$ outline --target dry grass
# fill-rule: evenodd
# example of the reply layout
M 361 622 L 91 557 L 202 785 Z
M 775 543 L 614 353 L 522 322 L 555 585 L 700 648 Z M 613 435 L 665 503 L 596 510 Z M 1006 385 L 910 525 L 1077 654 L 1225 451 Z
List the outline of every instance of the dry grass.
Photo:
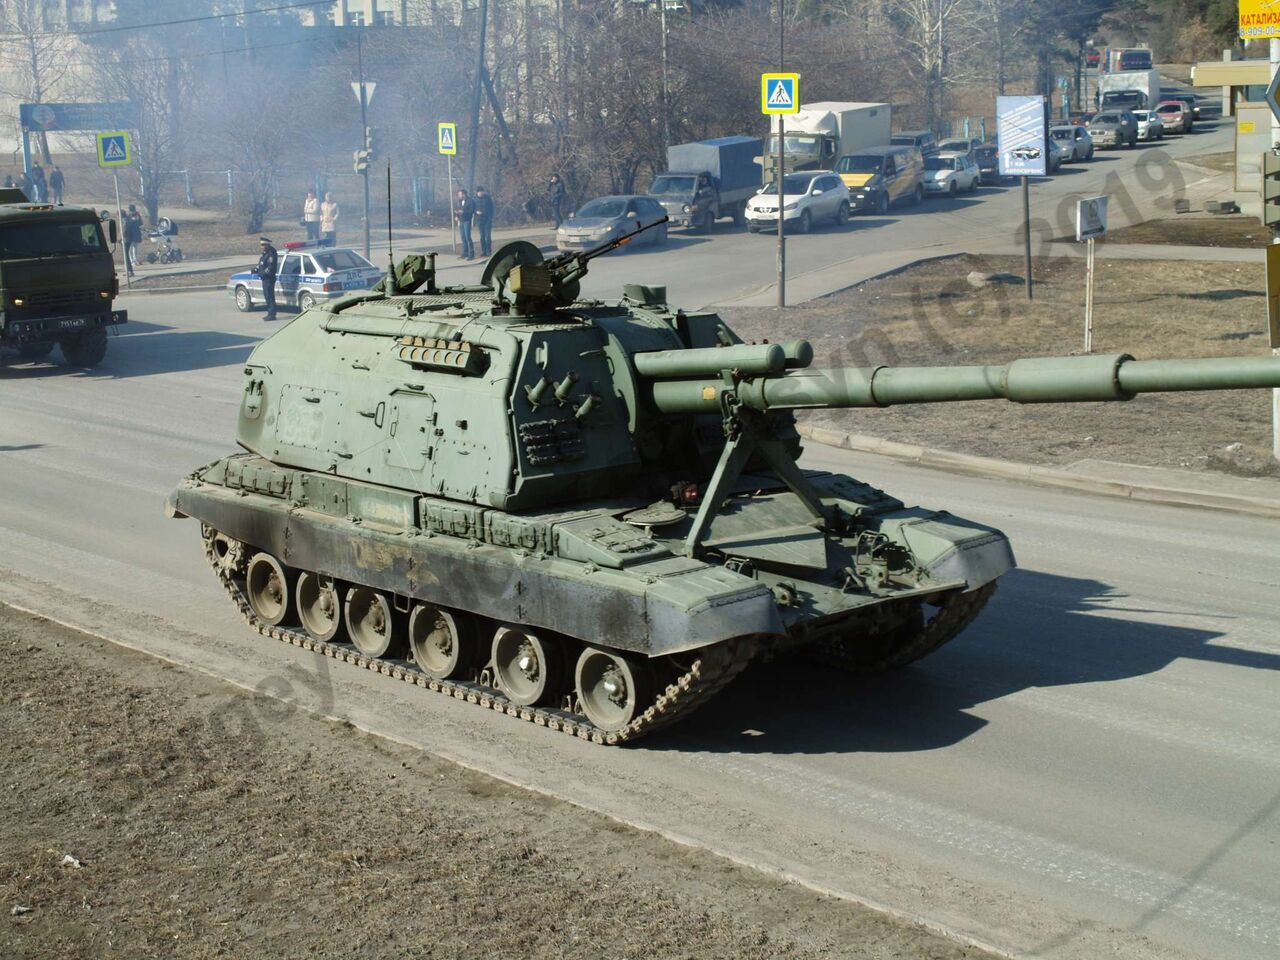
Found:
M 1069 354 L 1082 349 L 1084 270 L 1081 260 L 1063 258 L 1041 261 L 1036 267 L 1035 303 L 1027 303 L 1020 284 L 973 290 L 964 279 L 971 270 L 1021 272 L 1020 260 L 964 256 L 926 264 L 787 311 L 781 324 L 772 308 L 731 308 L 723 314 L 738 333 L 748 339 L 806 337 L 814 343 L 818 366 L 861 366 L 870 364 L 947 365 L 1002 363 L 1018 358 Z M 999 401 L 810 413 L 814 421 L 854 432 L 1017 461 L 1061 466 L 1086 457 L 1168 467 L 1227 470 L 1252 475 L 1280 475 L 1270 455 L 1270 392 L 1256 391 L 1148 395 L 1129 403 L 1020 406 Z M 1257 355 L 1267 352 L 1262 266 L 1226 263 L 1107 261 L 1100 251 L 1096 291 L 1094 349 L 1096 353 L 1130 353 L 1140 358 Z
M 1262 248 L 1270 244 L 1270 232 L 1254 217 L 1241 215 L 1207 216 L 1186 215 L 1177 218 L 1149 220 L 1135 225 L 1108 231 L 1105 243 L 1190 245 L 1195 246 L 1250 248 Z

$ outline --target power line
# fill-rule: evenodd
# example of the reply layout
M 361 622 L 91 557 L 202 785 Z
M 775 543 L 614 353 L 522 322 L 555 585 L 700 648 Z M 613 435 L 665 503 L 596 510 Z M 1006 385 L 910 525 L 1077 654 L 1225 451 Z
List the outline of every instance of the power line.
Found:
M 273 6 L 170 20 L 136 24 L 119 24 L 83 30 L 21 33 L 11 33 L 3 39 L 22 38 L 29 36 L 45 37 L 50 36 L 75 36 L 88 37 L 109 33 L 179 25 L 185 25 L 269 13 L 308 8 L 328 6 L 327 0 L 293 0 L 293 2 L 277 4 Z

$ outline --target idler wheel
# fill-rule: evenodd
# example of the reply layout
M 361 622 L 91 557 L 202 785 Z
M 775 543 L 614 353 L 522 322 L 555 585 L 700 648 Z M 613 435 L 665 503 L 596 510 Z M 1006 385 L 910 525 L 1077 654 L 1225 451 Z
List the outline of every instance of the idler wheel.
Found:
M 249 561 L 246 574 L 246 593 L 249 604 L 256 616 L 270 626 L 276 626 L 285 622 L 291 615 L 292 574 L 274 557 L 264 552 L 257 552 Z
M 308 634 L 315 639 L 324 642 L 334 640 L 342 632 L 342 604 L 339 592 L 332 578 L 309 572 L 301 572 L 298 577 L 295 593 L 298 615 L 302 625 Z
M 397 656 L 403 651 L 403 618 L 395 612 L 387 595 L 367 587 L 356 586 L 347 590 L 345 608 L 347 628 L 350 639 L 360 653 L 373 658 Z
M 408 625 L 409 643 L 415 663 L 424 672 L 435 679 L 449 679 L 463 674 L 475 665 L 478 658 L 476 637 L 472 621 L 463 614 L 453 613 L 429 603 L 417 603 L 411 612 Z
M 559 642 L 553 638 L 544 638 L 523 627 L 501 626 L 496 630 L 492 643 L 492 660 L 499 687 L 512 702 L 525 706 L 544 704 L 553 700 L 561 692 L 563 673 L 563 654 Z
M 593 724 L 604 731 L 613 732 L 623 729 L 647 709 L 653 699 L 654 682 L 652 670 L 648 661 L 587 646 L 578 658 L 575 673 L 575 684 L 582 711 Z
M 225 577 L 242 575 L 245 570 L 246 549 L 243 543 L 207 525 L 202 525 L 202 534 L 208 545 L 212 560 L 219 574 Z

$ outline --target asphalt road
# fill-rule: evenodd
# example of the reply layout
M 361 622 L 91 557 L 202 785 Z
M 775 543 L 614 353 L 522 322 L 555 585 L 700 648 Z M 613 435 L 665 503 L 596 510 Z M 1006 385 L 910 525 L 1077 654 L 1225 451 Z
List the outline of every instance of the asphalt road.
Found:
M 131 322 L 94 375 L 54 366 L 0 367 L 0 598 L 474 766 L 843 895 L 879 903 L 1018 954 L 1067 958 L 1124 957 L 1270 958 L 1280 954 L 1280 695 L 1280 572 L 1280 522 L 1162 507 L 947 476 L 835 451 L 811 451 L 808 464 L 856 473 L 903 497 L 1000 526 L 1012 535 L 1021 562 L 978 623 L 947 649 L 898 676 L 859 682 L 791 662 L 752 672 L 678 730 L 627 750 L 606 750 L 252 636 L 203 566 L 195 524 L 164 519 L 162 499 L 182 474 L 230 450 L 243 361 L 265 326 L 257 316 L 241 317 L 221 294 L 130 297 Z M 717 298 L 715 269 L 703 268 L 705 285 L 688 287 L 702 303 Z M 812 237 L 814 257 L 831 256 L 831 238 Z M 738 276 L 739 291 L 757 278 L 749 272 Z

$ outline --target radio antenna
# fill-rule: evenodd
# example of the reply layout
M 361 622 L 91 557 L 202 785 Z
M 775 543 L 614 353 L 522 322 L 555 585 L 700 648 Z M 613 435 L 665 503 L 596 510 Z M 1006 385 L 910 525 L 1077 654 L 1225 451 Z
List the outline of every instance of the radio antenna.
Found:
M 394 285 L 395 269 L 394 255 L 392 247 L 392 204 L 391 181 L 391 163 L 388 159 L 387 168 L 387 220 L 388 242 L 388 252 L 390 269 L 389 274 Z

